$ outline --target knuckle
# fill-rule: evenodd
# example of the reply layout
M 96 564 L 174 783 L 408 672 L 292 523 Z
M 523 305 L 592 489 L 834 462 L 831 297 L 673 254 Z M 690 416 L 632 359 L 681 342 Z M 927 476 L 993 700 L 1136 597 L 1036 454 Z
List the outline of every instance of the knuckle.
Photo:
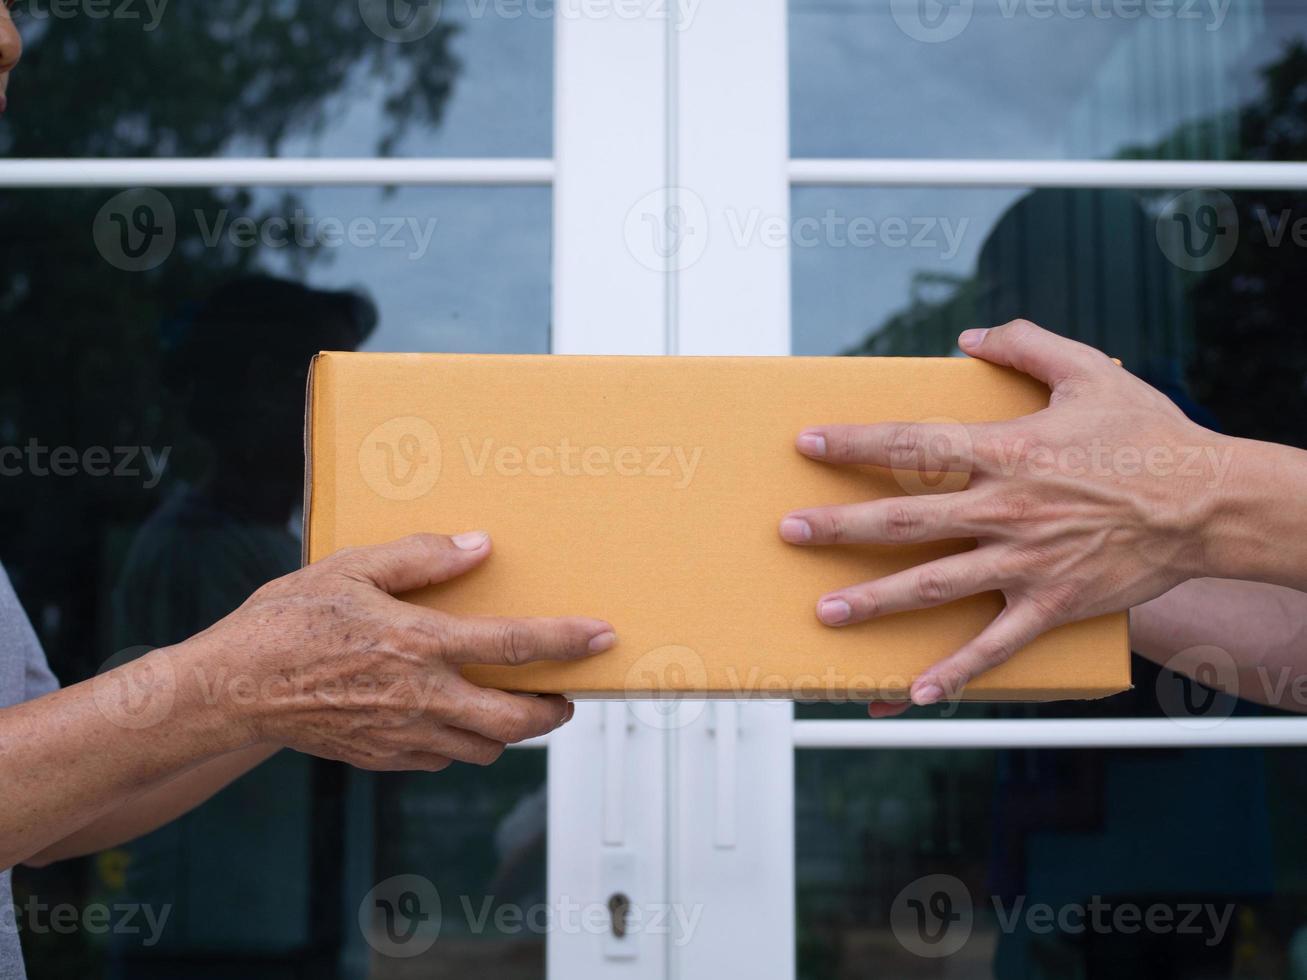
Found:
M 449 536 L 428 532 L 419 532 L 408 536 L 402 542 L 429 551 L 439 551 L 451 547 Z
M 976 659 L 983 669 L 989 669 L 999 665 L 1009 659 L 1014 651 L 1010 650 L 1010 645 L 1007 641 L 1000 639 L 988 639 L 978 643 L 975 651 Z
M 845 542 L 848 538 L 849 530 L 847 519 L 841 511 L 834 510 L 817 513 L 814 517 L 814 537 L 821 541 L 833 543 Z
M 531 659 L 531 645 L 525 630 L 516 624 L 501 624 L 495 627 L 493 640 L 494 648 L 506 665 L 519 666 L 528 663 Z
M 923 604 L 938 604 L 946 602 L 953 598 L 955 592 L 954 585 L 949 575 L 938 569 L 928 568 L 922 570 L 917 577 L 915 585 L 916 596 Z
M 885 515 L 885 537 L 892 542 L 909 542 L 916 539 L 920 535 L 922 523 L 920 516 L 914 508 L 904 503 L 895 503 L 888 508 Z
M 920 455 L 922 447 L 919 431 L 913 424 L 903 423 L 893 427 L 888 434 L 886 440 L 886 455 L 891 466 L 905 468 L 915 465 Z
M 1023 318 L 1017 318 L 998 328 L 1012 340 L 1018 343 L 1027 339 L 1040 328 L 1030 320 Z
M 488 722 L 488 737 L 503 743 L 516 743 L 535 736 L 538 732 L 538 727 L 533 724 L 530 714 L 525 707 L 513 704 L 497 708 Z
M 1063 582 L 1052 582 L 1030 598 L 1037 608 L 1049 619 L 1060 620 L 1070 615 L 1076 607 L 1079 593 L 1079 589 L 1072 584 Z
M 847 426 L 838 426 L 830 429 L 826 435 L 828 445 L 827 452 L 829 457 L 836 460 L 847 460 L 854 456 L 855 446 L 854 428 Z
M 480 747 L 477 752 L 474 761 L 477 765 L 484 767 L 490 766 L 499 761 L 506 749 L 506 745 L 502 743 L 492 742 L 491 744 Z
M 1009 493 L 1003 495 L 996 500 L 994 506 L 994 517 L 997 523 L 1008 525 L 1022 525 L 1027 523 L 1032 517 L 1034 510 L 1034 502 L 1028 495 L 1020 493 Z
M 848 595 L 857 615 L 861 619 L 873 619 L 880 616 L 883 602 L 872 588 L 864 588 Z

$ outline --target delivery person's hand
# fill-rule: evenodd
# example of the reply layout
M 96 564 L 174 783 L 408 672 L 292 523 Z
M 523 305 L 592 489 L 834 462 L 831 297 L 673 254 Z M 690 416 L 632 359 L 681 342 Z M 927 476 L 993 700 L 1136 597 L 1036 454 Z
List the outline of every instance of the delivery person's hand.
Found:
M 7 105 L 7 90 L 10 73 L 17 64 L 21 55 L 22 48 L 20 36 L 11 18 L 8 0 L 0 0 L 0 113 L 4 112 Z
M 1189 578 L 1211 574 L 1204 532 L 1220 509 L 1221 491 L 1240 442 L 1193 425 L 1171 401 L 1097 351 L 1019 320 L 994 329 L 967 331 L 959 340 L 966 354 L 1020 370 L 1050 385 L 1051 406 L 1033 415 L 1008 422 L 967 425 L 894 423 L 814 426 L 797 437 L 799 452 L 829 464 L 864 464 L 911 472 L 961 471 L 970 475 L 966 489 L 955 492 L 887 498 L 846 506 L 818 507 L 789 514 L 781 523 L 781 537 L 795 545 L 888 544 L 976 538 L 976 548 L 873 581 L 850 585 L 819 599 L 816 614 L 825 625 L 839 627 L 898 612 L 936 606 L 983 591 L 1002 591 L 1005 610 L 979 635 L 914 679 L 910 696 L 919 706 L 957 695 L 973 677 L 1000 664 L 1045 631 L 1067 622 L 1125 609 L 1156 597 Z M 907 705 L 872 705 L 873 716 L 894 714 Z
M 531 619 L 461 618 L 402 601 L 392 596 L 460 576 L 484 561 L 492 552 L 488 535 L 478 532 L 458 536 L 418 535 L 380 546 L 346 550 L 261 588 L 233 614 L 183 645 L 197 648 L 187 661 L 210 674 L 217 696 L 242 690 L 234 680 L 245 677 L 247 697 L 224 697 L 235 722 L 246 727 L 253 742 L 277 744 L 373 770 L 440 770 L 454 760 L 486 765 L 496 760 L 507 744 L 546 734 L 571 718 L 572 708 L 563 697 L 515 695 L 482 688 L 464 679 L 459 668 L 465 664 L 517 665 L 540 660 L 578 659 L 611 647 L 616 639 L 610 624 L 587 618 Z

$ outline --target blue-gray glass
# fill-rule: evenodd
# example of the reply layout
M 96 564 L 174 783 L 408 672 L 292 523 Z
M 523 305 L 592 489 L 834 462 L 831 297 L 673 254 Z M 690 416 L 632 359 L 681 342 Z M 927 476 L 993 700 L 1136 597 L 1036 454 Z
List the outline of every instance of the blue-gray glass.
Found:
M 1061 0 L 789 0 L 791 146 L 794 157 L 1022 158 L 1298 159 L 1291 133 L 1264 145 L 1248 134 L 1246 115 L 1272 90 L 1281 109 L 1294 104 L 1293 67 L 1306 58 L 1307 6 L 1277 0 Z
M 1307 814 L 1304 750 L 1251 748 L 1093 751 L 799 751 L 796 761 L 797 926 L 799 975 L 804 980 L 866 976 L 1012 980 L 1234 980 L 1245 977 L 1299 978 L 1307 967 L 1307 852 L 1300 829 Z
M 553 0 L 504 3 L 475 0 L 350 0 L 333 4 L 298 0 L 213 0 L 194 4 L 131 0 L 79 5 L 37 0 L 16 0 L 13 16 L 25 40 L 25 56 L 9 87 L 9 112 L 0 119 L 0 156 L 30 157 L 393 156 L 466 156 L 549 157 L 552 153 Z M 91 15 L 92 6 L 113 15 Z
M 115 653 L 177 643 L 227 614 L 263 583 L 298 568 L 304 390 L 309 360 L 319 349 L 545 352 L 550 346 L 550 194 L 547 188 L 217 190 L 205 189 L 17 191 L 0 195 L 0 446 L 11 447 L 0 483 L 0 555 L 63 683 L 84 681 Z M 458 768 L 432 776 L 373 775 L 283 752 L 177 823 L 92 859 L 18 874 L 21 930 L 33 978 L 242 978 L 407 976 L 436 962 L 469 975 L 540 977 L 544 971 L 544 934 L 499 910 L 532 909 L 544 891 L 544 753 L 522 750 L 490 770 Z M 104 934 L 84 915 L 72 929 L 52 928 L 46 908 L 136 907 L 137 928 Z M 422 879 L 421 908 L 391 882 Z M 51 452 L 63 446 L 76 462 L 53 469 Z M 445 915 L 436 918 L 429 891 L 440 897 Z M 109 454 L 108 471 L 88 450 Z

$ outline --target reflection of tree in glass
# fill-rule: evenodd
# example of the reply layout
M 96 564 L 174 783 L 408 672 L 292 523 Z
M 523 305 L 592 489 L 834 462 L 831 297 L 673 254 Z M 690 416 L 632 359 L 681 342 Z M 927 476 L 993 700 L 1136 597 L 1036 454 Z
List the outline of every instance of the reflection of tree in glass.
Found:
M 1307 444 L 1307 336 L 1303 330 L 1301 290 L 1307 251 L 1293 243 L 1291 223 L 1307 220 L 1307 193 L 1299 191 L 1246 191 L 1230 193 L 1239 212 L 1239 245 L 1230 261 L 1207 273 L 1190 275 L 1165 264 L 1156 245 L 1152 222 L 1119 191 L 1035 191 L 1012 206 L 989 235 L 976 275 L 960 280 L 945 299 L 914 294 L 913 302 L 872 331 L 850 354 L 944 354 L 951 351 L 959 329 L 1023 315 L 1111 351 L 1159 384 L 1188 382 L 1191 394 L 1232 433 L 1299 445 Z M 1296 40 L 1264 71 L 1261 97 L 1236 113 L 1241 160 L 1307 160 L 1307 46 Z M 1199 121 L 1149 147 L 1131 149 L 1130 157 L 1166 159 L 1175 145 L 1203 145 L 1205 129 L 1232 125 L 1228 119 Z M 1150 195 L 1138 199 L 1151 211 L 1170 195 Z
M 203 3 L 167 3 L 155 29 L 150 29 L 141 3 L 142 18 L 24 16 L 22 7 L 15 13 L 27 45 L 22 67 L 10 85 L 16 114 L 0 125 L 0 153 L 25 157 L 66 156 L 213 156 L 240 140 L 260 144 L 253 153 L 274 153 L 287 135 L 318 132 L 356 86 L 382 94 L 383 116 L 378 147 L 358 146 L 359 155 L 388 152 L 412 124 L 438 124 L 459 67 L 448 46 L 457 28 L 443 22 L 418 42 L 403 44 L 384 41 L 366 28 L 356 2 L 322 3 L 311 0 L 207 0 Z
M 66 18 L 16 11 L 27 53 L 10 86 L 11 111 L 0 119 L 0 154 L 15 157 L 213 156 L 224 152 L 273 153 L 291 136 L 313 136 L 351 100 L 378 104 L 374 145 L 358 145 L 358 156 L 389 152 L 405 134 L 438 125 L 460 68 L 449 47 L 456 28 L 443 22 L 420 41 L 402 45 L 380 39 L 361 21 L 358 4 L 273 0 L 206 0 L 167 4 L 156 29 L 146 30 L 145 3 L 140 20 L 78 16 Z M 299 204 L 293 192 L 274 200 L 234 189 L 166 189 L 176 215 L 177 242 L 168 260 L 149 272 L 125 273 L 111 266 L 97 250 L 91 231 L 98 211 L 117 191 L 103 190 L 0 191 L 0 444 L 24 444 L 34 437 L 47 446 L 174 446 L 171 469 L 197 469 L 199 450 L 162 393 L 157 366 L 160 325 L 209 295 L 222 283 L 265 268 L 259 249 L 206 244 L 194 218 L 289 216 Z M 100 520 L 131 524 L 153 509 L 154 499 L 129 480 L 33 480 L 22 476 L 0 482 L 0 545 L 11 568 L 24 571 L 23 593 L 29 607 L 46 609 L 50 626 L 41 630 L 52 659 L 68 667 L 68 654 L 79 658 L 63 680 L 76 681 L 94 671 L 91 656 L 107 639 L 95 631 L 97 600 L 95 576 L 69 572 L 97 568 L 120 557 L 121 542 L 100 538 Z M 291 241 L 275 271 L 304 268 L 318 254 Z M 69 515 L 99 512 L 96 527 L 79 527 Z
M 1293 241 L 1292 224 L 1307 225 L 1307 190 L 1286 191 L 1244 191 L 1231 193 L 1239 214 L 1239 244 L 1229 262 L 1198 280 L 1191 292 L 1196 313 L 1195 358 L 1192 380 L 1195 395 L 1210 407 L 1231 433 L 1307 447 L 1307 312 L 1303 309 L 1307 250 Z M 1240 141 L 1249 160 L 1305 160 L 1307 152 L 1307 46 L 1298 41 L 1283 58 L 1265 71 L 1264 97 L 1240 113 Z

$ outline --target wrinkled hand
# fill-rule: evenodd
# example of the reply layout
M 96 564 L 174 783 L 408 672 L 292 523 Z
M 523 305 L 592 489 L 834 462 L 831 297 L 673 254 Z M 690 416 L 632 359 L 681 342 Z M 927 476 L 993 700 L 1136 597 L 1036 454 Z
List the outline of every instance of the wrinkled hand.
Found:
M 7 91 L 9 76 L 21 57 L 22 47 L 20 36 L 12 20 L 10 12 L 4 0 L 0 0 L 0 113 L 4 113 L 7 103 Z
M 966 488 L 955 492 L 890 498 L 793 512 L 780 523 L 785 541 L 806 546 L 851 543 L 897 544 L 974 537 L 975 549 L 829 594 L 818 602 L 818 617 L 827 626 L 838 627 L 898 612 L 936 606 L 982 592 L 1001 590 L 1007 603 L 998 617 L 973 640 L 914 679 L 911 700 L 920 706 L 957 695 L 972 678 L 1004 662 L 1039 635 L 1061 624 L 1132 607 L 1205 572 L 1201 532 L 1233 458 L 1233 441 L 1191 423 L 1171 401 L 1097 351 L 1021 320 L 997 328 L 964 332 L 959 343 L 969 355 L 1020 370 L 1047 384 L 1053 391 L 1049 408 L 1017 420 L 970 425 L 893 423 L 821 426 L 801 433 L 796 446 L 810 458 L 836 464 L 864 464 L 925 473 L 967 473 Z M 873 717 L 899 713 L 908 705 L 872 704 Z
M 232 681 L 239 677 L 255 695 L 242 698 L 229 709 L 256 742 L 274 743 L 371 770 L 441 770 L 455 760 L 485 765 L 497 760 L 507 744 L 546 734 L 571 718 L 572 708 L 563 697 L 514 695 L 478 687 L 460 675 L 461 664 L 516 665 L 538 660 L 579 658 L 610 648 L 616 638 L 609 623 L 586 618 L 530 619 L 459 618 L 396 599 L 392 596 L 451 579 L 479 565 L 491 552 L 489 537 L 479 532 L 453 537 L 418 534 L 386 545 L 346 550 L 263 587 L 235 612 L 183 646 L 198 646 L 193 662 L 222 671 L 226 689 L 237 690 Z

